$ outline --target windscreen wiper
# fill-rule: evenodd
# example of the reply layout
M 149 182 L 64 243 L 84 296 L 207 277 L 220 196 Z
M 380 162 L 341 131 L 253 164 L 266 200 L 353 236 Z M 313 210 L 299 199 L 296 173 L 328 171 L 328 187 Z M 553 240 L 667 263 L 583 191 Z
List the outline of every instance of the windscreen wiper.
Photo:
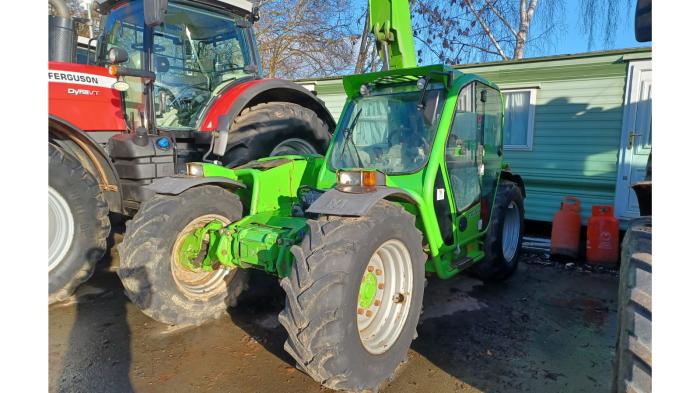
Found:
M 354 117 L 350 125 L 344 131 L 345 135 L 345 139 L 341 153 L 341 157 L 344 157 L 345 152 L 349 142 L 352 142 L 353 147 L 355 151 L 358 164 L 362 167 L 364 167 L 359 154 L 357 147 L 352 139 L 353 133 L 360 114 L 361 114 L 364 108 L 360 108 Z

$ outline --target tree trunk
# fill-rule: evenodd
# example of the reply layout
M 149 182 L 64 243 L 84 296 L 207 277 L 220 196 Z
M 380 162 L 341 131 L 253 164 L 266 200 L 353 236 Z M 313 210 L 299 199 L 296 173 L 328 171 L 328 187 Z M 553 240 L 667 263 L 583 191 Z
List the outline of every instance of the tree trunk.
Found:
M 529 6 L 526 0 L 520 0 L 520 24 L 518 32 L 516 36 L 516 44 L 514 50 L 514 59 L 522 59 L 524 56 L 524 48 L 531 21 L 537 5 L 537 0 L 530 0 Z

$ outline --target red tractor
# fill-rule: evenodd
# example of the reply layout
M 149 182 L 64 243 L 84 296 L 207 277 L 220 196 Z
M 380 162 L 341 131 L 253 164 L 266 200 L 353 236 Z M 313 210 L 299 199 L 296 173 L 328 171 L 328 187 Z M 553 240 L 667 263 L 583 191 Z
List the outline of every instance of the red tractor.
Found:
M 105 250 L 110 227 L 109 212 L 133 216 L 141 203 L 151 196 L 148 186 L 154 179 L 184 172 L 186 162 L 208 160 L 213 131 L 225 129 L 230 131 L 225 155 L 216 158 L 231 168 L 263 156 L 290 154 L 324 153 L 336 123 L 322 101 L 304 88 L 289 81 L 263 78 L 253 28 L 259 13 L 247 0 L 95 0 L 92 8 L 101 15 L 100 32 L 94 40 L 95 53 L 86 65 L 76 63 L 76 21 L 71 18 L 65 0 L 50 0 L 54 15 L 49 16 L 49 303 L 67 298 L 78 285 L 88 279 Z

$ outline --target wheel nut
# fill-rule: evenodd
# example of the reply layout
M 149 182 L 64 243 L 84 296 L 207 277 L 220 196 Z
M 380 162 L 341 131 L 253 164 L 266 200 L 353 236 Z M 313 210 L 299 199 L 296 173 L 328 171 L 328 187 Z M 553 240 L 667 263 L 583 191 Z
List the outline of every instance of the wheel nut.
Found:
M 378 289 L 382 290 L 383 288 L 384 290 L 384 283 L 378 283 L 377 285 Z
M 360 308 L 358 308 L 357 312 L 359 315 L 363 315 L 364 313 L 364 309 Z
M 374 301 L 374 305 L 377 306 L 379 306 L 381 302 L 379 301 L 381 300 L 377 299 Z
M 375 274 L 378 275 L 382 275 L 382 270 L 380 269 L 376 269 L 376 270 Z
M 394 295 L 393 294 L 392 301 L 395 303 L 402 303 L 404 300 L 404 295 L 400 293 L 398 293 Z
M 367 270 L 369 271 L 367 272 L 372 272 L 374 269 L 374 267 L 370 265 L 371 266 L 368 266 Z
M 371 310 L 367 310 L 365 314 L 367 318 L 368 317 L 371 317 L 372 315 L 372 314 Z

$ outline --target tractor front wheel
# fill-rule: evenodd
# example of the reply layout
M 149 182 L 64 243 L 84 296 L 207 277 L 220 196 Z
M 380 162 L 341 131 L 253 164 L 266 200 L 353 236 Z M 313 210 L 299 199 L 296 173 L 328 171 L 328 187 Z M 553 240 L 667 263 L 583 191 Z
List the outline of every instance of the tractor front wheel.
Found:
M 295 359 L 299 368 L 326 387 L 352 391 L 375 390 L 392 377 L 398 367 L 406 358 L 412 340 L 417 336 L 416 329 L 422 305 L 425 276 L 424 268 L 426 256 L 421 247 L 422 236 L 415 226 L 415 217 L 398 206 L 382 200 L 364 217 L 322 217 L 318 220 L 309 220 L 309 231 L 301 243 L 291 249 L 296 260 L 290 276 L 280 282 L 287 296 L 286 307 L 278 316 L 289 335 L 284 347 Z
M 221 268 L 210 271 L 193 271 L 186 268 L 178 260 L 179 250 L 188 235 L 216 219 L 226 225 L 240 219 L 242 215 L 242 206 L 238 196 L 222 188 L 208 185 L 190 189 L 177 196 L 157 195 L 143 204 L 133 220 L 127 222 L 124 238 L 119 248 L 120 262 L 118 273 L 129 299 L 151 318 L 164 323 L 174 325 L 198 325 L 221 316 L 228 306 L 234 306 L 240 293 L 245 289 L 247 282 L 247 273 L 240 269 L 228 270 Z
M 311 109 L 289 102 L 266 102 L 243 110 L 239 116 L 234 119 L 229 149 L 222 160 L 227 167 L 235 167 L 262 157 L 301 154 L 324 154 L 328 146 L 330 138 L 329 126 Z

